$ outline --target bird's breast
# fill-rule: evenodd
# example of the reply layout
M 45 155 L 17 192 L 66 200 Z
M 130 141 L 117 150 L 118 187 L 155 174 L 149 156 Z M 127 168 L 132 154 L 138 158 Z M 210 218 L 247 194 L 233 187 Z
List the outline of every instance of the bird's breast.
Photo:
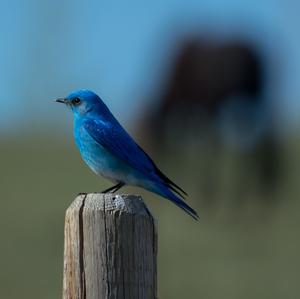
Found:
M 75 139 L 76 144 L 80 152 L 83 159 L 94 172 L 101 175 L 106 176 L 110 168 L 112 163 L 110 161 L 110 156 L 106 149 L 94 140 L 86 131 L 83 127 L 81 127 L 74 131 Z
M 105 148 L 99 143 L 94 140 L 85 129 L 84 127 L 75 126 L 74 131 L 74 135 L 76 144 L 80 152 L 83 159 L 90 168 L 97 174 L 105 177 L 113 181 L 119 181 L 131 184 L 136 184 L 134 176 L 130 177 L 134 170 Z

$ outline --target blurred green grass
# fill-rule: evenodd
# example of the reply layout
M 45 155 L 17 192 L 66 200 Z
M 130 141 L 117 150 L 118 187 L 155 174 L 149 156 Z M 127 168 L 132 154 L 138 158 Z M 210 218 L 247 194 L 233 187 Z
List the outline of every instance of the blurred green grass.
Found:
M 154 195 L 136 188 L 125 188 L 122 192 L 127 193 L 131 192 L 142 194 L 150 209 L 158 220 L 159 244 L 158 269 L 159 281 L 159 298 L 244 298 L 298 298 L 300 290 L 299 284 L 300 264 L 299 218 L 300 172 L 300 142 L 291 140 L 281 151 L 286 170 L 273 195 L 274 205 L 264 205 L 255 193 L 249 195 L 245 203 L 236 208 L 232 199 L 233 190 L 232 183 L 238 175 L 234 172 L 235 154 L 230 152 L 224 153 L 225 163 L 221 173 L 223 183 L 217 191 L 220 199 L 215 205 L 209 207 L 205 204 L 196 182 L 205 178 L 205 173 L 199 173 L 205 154 L 197 149 L 197 154 L 190 152 L 189 157 L 199 156 L 199 160 L 192 159 L 187 163 L 182 162 L 180 149 L 169 158 L 163 157 L 158 158 L 163 171 L 187 190 L 190 195 L 189 203 L 199 211 L 201 219 L 198 224 L 168 202 Z M 46 139 L 40 138 L 2 140 L 0 160 L 1 164 L 1 198 L 0 221 L 1 248 L 0 263 L 0 298 L 60 298 L 62 293 L 63 245 L 64 212 L 78 192 L 100 191 L 111 184 L 95 176 L 82 162 L 71 140 L 64 140 L 50 137 Z

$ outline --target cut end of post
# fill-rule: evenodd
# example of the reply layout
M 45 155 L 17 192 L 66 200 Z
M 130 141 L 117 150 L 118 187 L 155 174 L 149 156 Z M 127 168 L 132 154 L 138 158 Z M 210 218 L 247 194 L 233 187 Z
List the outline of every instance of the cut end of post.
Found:
M 71 204 L 67 211 L 81 207 L 81 209 L 96 210 L 101 210 L 107 212 L 116 213 L 120 212 L 132 214 L 149 217 L 154 220 L 153 216 L 147 207 L 141 196 L 137 195 L 124 194 L 100 193 L 79 193 L 75 199 Z
M 132 195 L 122 195 L 94 193 L 86 194 L 80 193 L 67 210 L 65 222 L 64 280 L 63 298 L 152 298 L 156 298 L 157 287 L 156 278 L 157 233 L 154 219 L 140 196 Z

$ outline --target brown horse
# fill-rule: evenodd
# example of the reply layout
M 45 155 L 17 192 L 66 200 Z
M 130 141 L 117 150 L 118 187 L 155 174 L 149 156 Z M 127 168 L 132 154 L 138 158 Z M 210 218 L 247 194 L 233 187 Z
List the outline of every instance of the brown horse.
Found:
M 270 192 L 275 184 L 278 173 L 278 147 L 274 137 L 274 130 L 271 119 L 271 108 L 267 104 L 263 92 L 265 80 L 264 62 L 256 49 L 242 40 L 230 41 L 220 43 L 199 38 L 193 38 L 182 43 L 180 53 L 174 60 L 172 69 L 167 80 L 167 84 L 161 88 L 159 104 L 147 111 L 139 127 L 143 134 L 146 146 L 151 147 L 155 150 L 161 150 L 170 139 L 184 141 L 185 136 L 194 140 L 201 139 L 209 130 L 214 148 L 218 153 L 224 140 L 224 130 L 227 139 L 236 144 L 242 160 L 238 186 L 242 194 L 246 190 L 243 186 L 247 185 L 249 180 L 245 170 L 250 166 L 255 165 L 256 173 L 260 186 L 260 190 Z M 218 170 L 208 163 L 203 171 L 207 173 L 207 180 L 213 183 L 212 189 L 216 189 Z M 222 167 L 221 160 L 218 167 Z M 227 126 L 231 129 L 226 131 Z

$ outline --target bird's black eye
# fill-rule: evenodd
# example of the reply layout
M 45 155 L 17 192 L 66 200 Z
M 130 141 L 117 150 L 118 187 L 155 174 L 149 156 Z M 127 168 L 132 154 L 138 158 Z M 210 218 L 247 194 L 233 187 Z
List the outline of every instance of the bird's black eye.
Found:
M 80 104 L 81 101 L 80 98 L 77 97 L 73 99 L 72 102 L 73 105 L 77 105 Z

